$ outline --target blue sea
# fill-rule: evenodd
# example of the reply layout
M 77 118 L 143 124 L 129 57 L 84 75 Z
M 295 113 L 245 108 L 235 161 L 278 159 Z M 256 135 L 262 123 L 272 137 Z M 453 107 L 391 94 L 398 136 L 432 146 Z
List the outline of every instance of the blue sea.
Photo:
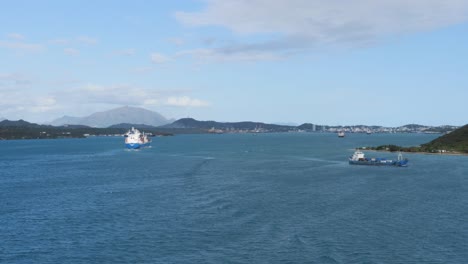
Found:
M 410 161 L 408 168 L 355 166 L 348 165 L 347 160 L 355 147 L 394 144 L 408 146 L 421 144 L 434 139 L 437 135 L 411 134 L 349 134 L 343 139 L 334 134 L 284 133 L 271 134 L 180 135 L 154 138 L 152 147 L 136 151 L 125 150 L 122 137 L 101 137 L 78 139 L 0 141 L 0 263 L 468 263 L 468 156 L 406 154 Z M 396 153 L 366 152 L 367 156 L 395 158 Z

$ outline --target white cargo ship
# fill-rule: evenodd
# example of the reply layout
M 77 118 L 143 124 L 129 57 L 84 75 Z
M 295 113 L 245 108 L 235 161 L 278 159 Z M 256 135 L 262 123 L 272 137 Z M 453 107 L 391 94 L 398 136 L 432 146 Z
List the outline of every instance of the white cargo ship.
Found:
M 141 132 L 133 127 L 125 134 L 125 144 L 126 148 L 131 149 L 137 149 L 150 146 L 151 141 L 152 140 L 148 138 L 148 135 L 143 132 Z

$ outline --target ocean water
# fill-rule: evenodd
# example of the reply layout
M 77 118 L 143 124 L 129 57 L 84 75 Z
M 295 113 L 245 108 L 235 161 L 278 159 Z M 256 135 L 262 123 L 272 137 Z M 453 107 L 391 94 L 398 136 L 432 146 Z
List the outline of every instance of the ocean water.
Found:
M 135 151 L 124 150 L 123 138 L 111 137 L 79 139 L 0 141 L 0 263 L 468 263 L 468 156 L 452 156 L 409 154 L 410 166 L 406 168 L 351 166 L 346 163 L 354 147 L 385 144 L 416 145 L 432 140 L 436 135 L 404 134 L 350 134 L 341 139 L 333 134 L 287 133 L 271 134 L 182 135 L 154 138 L 152 148 Z M 368 156 L 397 157 L 394 153 L 366 152 Z

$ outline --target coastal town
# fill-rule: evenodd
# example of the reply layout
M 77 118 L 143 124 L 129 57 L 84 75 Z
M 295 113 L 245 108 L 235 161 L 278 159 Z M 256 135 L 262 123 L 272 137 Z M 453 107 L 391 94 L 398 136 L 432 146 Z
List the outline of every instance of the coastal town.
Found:
M 252 129 L 237 129 L 233 127 L 221 128 L 213 127 L 207 130 L 208 133 L 213 133 L 217 134 L 222 133 L 262 133 L 283 132 L 297 132 L 301 133 L 305 132 L 326 133 L 337 133 L 341 132 L 348 133 L 365 133 L 369 134 L 380 133 L 413 133 L 436 134 L 440 134 L 449 133 L 459 127 L 457 126 L 435 126 L 413 125 L 408 125 L 397 127 L 369 126 L 362 125 L 350 126 L 326 126 L 310 124 L 304 124 L 300 126 L 292 127 L 286 131 L 284 129 L 272 128 L 265 128 L 260 125 Z
M 106 127 L 94 127 L 82 125 L 63 125 L 59 126 L 43 125 L 28 122 L 23 120 L 15 121 L 4 120 L 0 122 L 0 139 L 32 139 L 55 138 L 69 138 L 103 136 L 123 136 L 126 130 L 132 126 L 140 128 L 146 132 L 156 136 L 164 136 L 178 134 L 197 134 L 208 133 L 212 134 L 235 133 L 251 133 L 255 134 L 260 133 L 339 133 L 343 135 L 357 133 L 375 134 L 386 133 L 414 133 L 437 134 L 447 134 L 459 127 L 455 126 L 428 126 L 411 124 L 398 127 L 370 126 L 363 125 L 345 126 L 334 126 L 318 125 L 307 123 L 297 126 L 291 126 L 272 124 L 257 122 L 230 122 L 200 121 L 190 118 L 184 118 L 163 126 L 154 126 L 139 124 L 119 124 Z

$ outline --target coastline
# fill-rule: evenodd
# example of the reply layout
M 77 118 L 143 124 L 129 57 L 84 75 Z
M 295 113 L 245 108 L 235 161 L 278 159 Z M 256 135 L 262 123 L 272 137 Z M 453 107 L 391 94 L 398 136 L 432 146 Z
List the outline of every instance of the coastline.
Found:
M 382 152 L 393 153 L 397 153 L 399 152 L 407 154 L 416 154 L 431 155 L 435 155 L 454 156 L 468 156 L 468 153 L 458 152 L 446 152 L 442 153 L 442 152 L 437 153 L 427 152 L 420 152 L 422 151 L 417 152 L 399 151 L 380 150 L 371 149 L 367 148 L 357 148 L 358 150 L 365 151 Z

